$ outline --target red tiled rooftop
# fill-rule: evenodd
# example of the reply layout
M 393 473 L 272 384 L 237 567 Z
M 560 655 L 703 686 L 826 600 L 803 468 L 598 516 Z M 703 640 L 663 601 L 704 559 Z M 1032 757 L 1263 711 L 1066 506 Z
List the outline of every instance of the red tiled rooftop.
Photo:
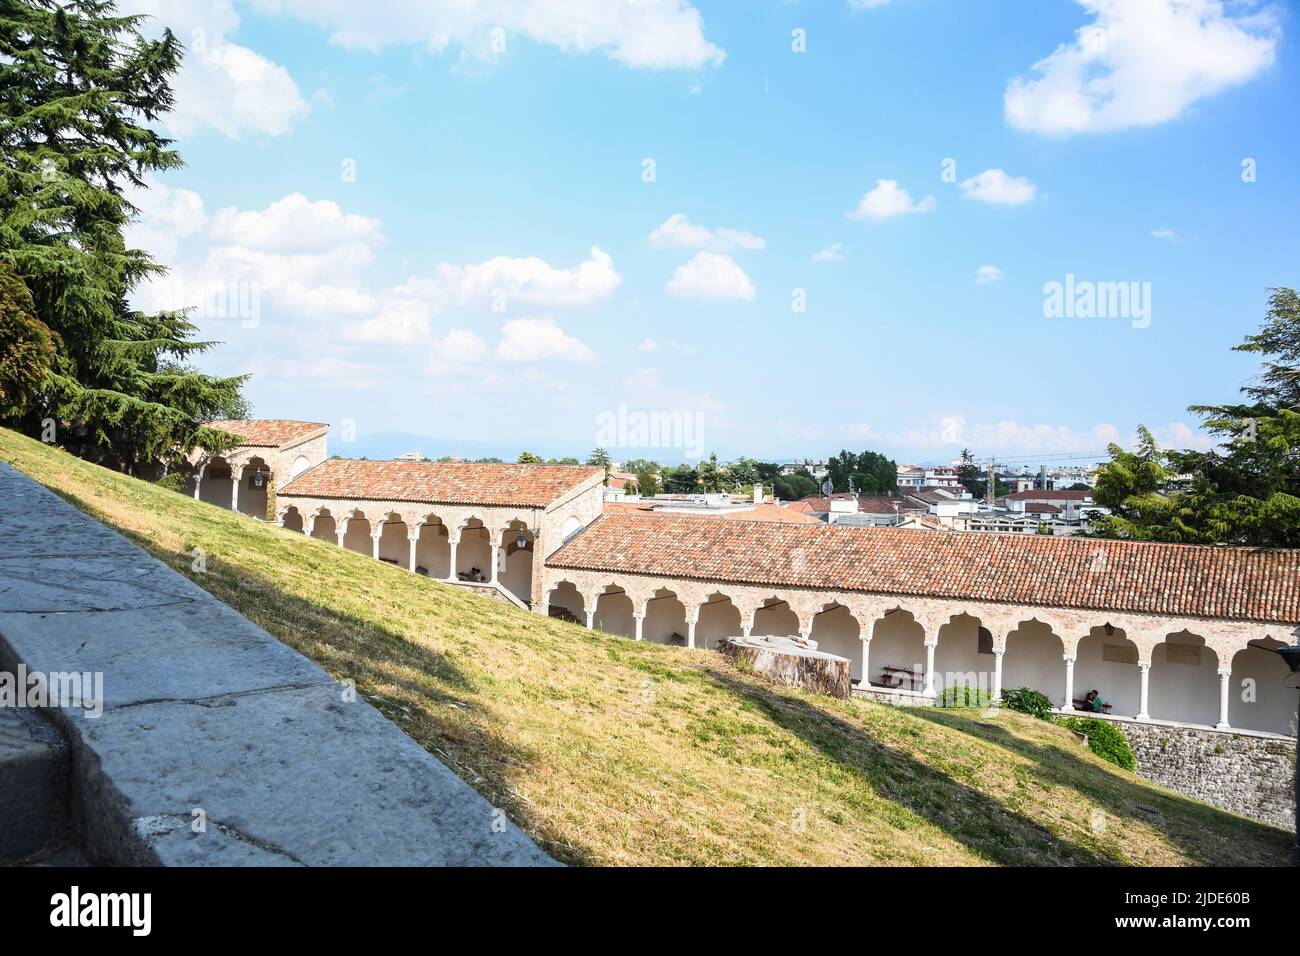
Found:
M 1027 490 L 1010 494 L 1005 497 L 1009 500 L 1046 500 L 1081 501 L 1087 498 L 1091 498 L 1094 493 L 1090 490 Z
M 549 567 L 651 574 L 680 578 L 925 596 L 1160 614 L 1300 623 L 1300 551 L 1166 544 L 1063 537 L 1002 535 L 977 533 L 921 534 L 904 529 L 699 520 L 662 516 L 652 521 L 625 515 L 603 515 L 546 561 Z
M 766 502 L 739 511 L 690 514 L 679 514 L 654 510 L 649 502 L 607 502 L 603 505 L 606 515 L 628 515 L 657 518 L 718 519 L 797 523 L 802 524 L 812 523 L 821 524 L 820 520 L 810 514 L 772 503 Z
M 603 468 L 586 466 L 451 463 L 418 461 L 381 461 L 330 459 L 304 473 L 276 492 L 279 497 L 303 497 L 457 504 L 508 505 L 544 508 L 594 476 L 603 476 Z
M 247 447 L 281 447 L 294 444 L 314 436 L 318 433 L 329 428 L 328 424 L 290 420 L 264 419 L 260 420 L 234 420 L 212 421 L 206 423 L 209 427 L 238 435 L 243 439 L 242 444 Z

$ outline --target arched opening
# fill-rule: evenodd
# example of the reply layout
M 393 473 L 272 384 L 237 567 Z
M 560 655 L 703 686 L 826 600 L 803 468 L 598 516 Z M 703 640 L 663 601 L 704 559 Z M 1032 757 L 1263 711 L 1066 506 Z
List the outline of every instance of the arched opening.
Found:
M 1050 626 L 1037 620 L 1022 621 L 1008 634 L 1004 656 L 1002 688 L 1006 690 L 1027 687 L 1042 693 L 1057 705 L 1065 706 L 1064 695 L 1065 673 L 1063 640 L 1053 632 Z
M 262 520 L 266 519 L 268 506 L 268 493 L 271 486 L 272 474 L 264 459 L 255 455 L 248 460 L 242 468 L 238 488 L 237 510 L 241 513 Z
M 199 484 L 199 500 L 230 510 L 232 500 L 232 470 L 228 461 L 222 457 L 216 457 L 207 462 L 202 468 Z
M 1106 625 L 1092 628 L 1087 636 L 1080 640 L 1076 650 L 1076 662 L 1074 670 L 1073 701 L 1066 705 L 1067 709 L 1074 706 L 1074 701 L 1082 701 L 1090 690 L 1097 690 L 1101 699 L 1111 705 L 1111 713 L 1118 716 L 1136 717 L 1140 707 L 1140 672 L 1138 666 L 1139 654 L 1137 646 L 1125 636 L 1125 631 Z
M 1282 657 L 1267 647 L 1283 647 L 1280 641 L 1267 640 L 1259 642 L 1265 647 L 1251 646 L 1237 652 L 1232 659 L 1229 689 L 1229 724 L 1235 728 L 1295 735 L 1297 730 L 1297 694 L 1295 689 L 1284 685 L 1291 672 Z
M 671 644 L 685 647 L 687 642 L 687 628 L 685 607 L 676 594 L 668 589 L 660 589 L 647 601 L 642 631 L 644 640 L 656 643 Z
M 500 547 L 501 560 L 498 579 L 500 584 L 521 600 L 530 603 L 533 599 L 532 590 L 535 537 L 523 521 L 513 520 L 502 533 L 503 540 Z
M 813 616 L 810 636 L 819 650 L 849 659 L 852 663 L 852 680 L 860 682 L 862 678 L 862 646 L 860 638 L 860 625 L 845 605 L 833 604 Z
M 335 543 L 337 542 L 337 533 L 336 520 L 328 509 L 321 509 L 311 520 L 309 531 L 311 537 Z
M 934 687 L 937 695 L 941 696 L 946 688 L 959 686 L 981 690 L 991 695 L 994 682 L 995 659 L 992 634 L 977 617 L 964 613 L 953 616 L 939 628 L 935 653 L 935 668 Z
M 1205 645 L 1204 639 L 1185 630 L 1167 636 L 1164 642 L 1153 649 L 1150 675 L 1148 709 L 1152 719 L 1173 721 L 1214 726 L 1218 720 L 1220 698 L 1217 654 Z
M 456 553 L 457 578 L 462 581 L 485 582 L 489 580 L 491 575 L 491 540 L 488 530 L 480 519 L 471 518 L 462 526 Z
M 281 520 L 281 524 L 285 529 L 301 533 L 304 529 L 304 523 L 303 518 L 296 506 L 290 506 L 283 514 Z
M 561 534 L 561 538 L 562 542 L 567 542 L 582 529 L 582 525 L 579 519 L 575 516 L 569 516 L 562 525 Z
M 585 625 L 585 603 L 581 594 L 573 583 L 568 581 L 562 581 L 549 591 L 548 598 L 549 616 L 568 621 L 572 623 Z
M 418 536 L 416 552 L 416 572 L 429 577 L 443 580 L 450 577 L 450 545 L 449 530 L 437 516 L 430 515 L 425 517 L 417 528 Z
M 800 623 L 797 615 L 786 600 L 774 597 L 766 600 L 755 612 L 751 636 L 800 636 Z
M 399 514 L 391 513 L 384 518 L 380 528 L 379 559 L 387 563 L 406 568 L 409 563 L 408 527 Z
M 373 551 L 370 522 L 360 511 L 354 511 L 348 516 L 344 518 L 344 530 L 343 544 L 344 548 L 372 557 Z
M 720 593 L 715 593 L 708 596 L 698 610 L 698 617 L 695 632 L 695 643 L 697 648 L 706 649 L 716 649 L 720 643 L 730 637 L 741 635 L 741 617 L 739 609 L 729 597 Z
M 873 623 L 870 651 L 870 667 L 869 682 L 877 686 L 921 691 L 924 686 L 925 645 L 925 628 L 909 611 L 895 608 Z
M 599 595 L 595 603 L 594 628 L 609 633 L 632 637 L 635 633 L 635 626 L 632 601 L 628 594 L 615 586 L 611 586 L 605 592 Z
M 289 470 L 289 475 L 290 479 L 296 478 L 311 467 L 311 461 L 306 455 L 298 455 L 293 461 Z

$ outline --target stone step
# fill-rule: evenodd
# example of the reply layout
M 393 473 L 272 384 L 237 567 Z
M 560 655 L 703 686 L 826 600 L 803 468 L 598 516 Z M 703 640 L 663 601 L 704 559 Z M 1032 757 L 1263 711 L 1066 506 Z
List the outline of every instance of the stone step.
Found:
M 0 864 L 34 860 L 67 844 L 70 831 L 68 807 L 69 772 L 67 747 L 61 735 L 35 711 L 13 708 L 0 708 Z

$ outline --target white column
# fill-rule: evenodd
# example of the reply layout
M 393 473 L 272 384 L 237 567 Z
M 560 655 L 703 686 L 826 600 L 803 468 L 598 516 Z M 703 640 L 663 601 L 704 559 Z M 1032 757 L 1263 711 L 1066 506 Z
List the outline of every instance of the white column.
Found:
M 634 614 L 635 640 L 638 641 L 643 641 L 643 632 L 644 614 Z
M 372 558 L 375 560 L 379 560 L 380 544 L 380 540 L 382 533 L 382 525 L 380 525 L 380 534 L 372 534 Z
M 232 486 L 231 511 L 238 511 L 238 496 L 240 479 L 236 471 L 232 469 Z
M 346 533 L 346 519 L 341 528 L 336 528 L 336 533 L 337 543 L 339 547 L 344 547 L 344 541 Z
M 811 640 L 811 626 L 810 626 L 800 628 L 800 638 L 806 642 Z
M 870 650 L 871 637 L 861 638 L 862 649 L 861 678 L 859 686 L 865 688 L 869 686 L 869 670 Z
M 1152 662 L 1146 661 L 1140 661 L 1138 665 L 1140 669 L 1140 699 L 1139 712 L 1136 716 L 1136 720 L 1145 721 L 1151 719 L 1148 711 L 1149 697 L 1149 674 Z
M 933 696 L 936 694 L 934 680 L 934 666 L 935 652 L 937 645 L 937 641 L 933 642 L 926 641 L 924 645 L 926 649 L 926 660 L 924 674 L 924 688 L 923 692 L 928 696 Z
M 412 537 L 408 535 L 408 543 L 409 547 L 408 560 L 408 570 L 415 573 L 417 566 L 417 556 L 418 536 Z
M 687 648 L 694 649 L 696 645 L 695 640 L 695 632 L 697 621 L 696 619 L 687 619 Z
M 458 537 L 449 537 L 449 570 L 446 580 L 454 582 L 458 580 L 456 572 L 457 568 L 457 559 Z
M 741 623 L 742 636 L 745 638 L 749 638 L 753 627 L 753 622 Z
M 586 627 L 590 630 L 594 629 L 594 622 L 595 610 L 594 607 L 586 610 Z
M 1000 702 L 1002 694 L 1003 662 L 1003 657 L 1005 649 L 1000 649 L 994 648 L 994 654 L 995 658 L 993 680 L 992 697 L 994 702 Z
M 195 485 L 193 493 L 194 500 L 200 500 L 200 494 L 201 484 L 205 467 L 201 466 L 195 471 Z
M 1071 656 L 1064 656 L 1065 670 L 1065 697 L 1062 709 L 1068 711 L 1073 710 L 1074 677 L 1074 672 L 1075 658 Z
M 493 530 L 492 535 L 490 551 L 490 561 L 491 567 L 489 577 L 489 582 L 495 585 L 498 580 L 502 532 Z
M 1226 730 L 1230 728 L 1229 719 L 1229 703 L 1231 668 L 1222 668 L 1217 671 L 1220 679 L 1219 720 L 1215 729 Z

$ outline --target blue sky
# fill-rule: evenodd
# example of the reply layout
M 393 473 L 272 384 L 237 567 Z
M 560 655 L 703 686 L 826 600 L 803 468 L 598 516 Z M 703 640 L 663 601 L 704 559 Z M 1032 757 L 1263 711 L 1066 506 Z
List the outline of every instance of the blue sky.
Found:
M 1201 0 L 891 0 L 883 2 L 483 1 L 467 12 L 443 0 L 130 1 L 123 7 L 157 13 L 193 50 L 177 82 L 178 110 L 169 123 L 188 166 L 153 183 L 132 238 L 174 269 L 171 278 L 137 294 L 142 307 L 193 305 L 203 333 L 226 343 L 203 360 L 214 373 L 253 372 L 248 391 L 257 415 L 333 422 L 336 452 L 585 454 L 596 443 L 602 414 L 667 412 L 690 417 L 699 440 L 621 450 L 621 456 L 679 460 L 701 450 L 774 459 L 872 447 L 903 460 L 947 461 L 965 444 L 982 454 L 1025 457 L 1096 452 L 1145 423 L 1172 445 L 1204 444 L 1186 405 L 1232 398 L 1255 364 L 1228 350 L 1261 323 L 1267 287 L 1299 282 L 1300 133 L 1293 5 Z M 1047 317 L 1044 287 L 1071 274 L 1084 283 L 1134 283 L 1148 312 L 1116 317 Z

